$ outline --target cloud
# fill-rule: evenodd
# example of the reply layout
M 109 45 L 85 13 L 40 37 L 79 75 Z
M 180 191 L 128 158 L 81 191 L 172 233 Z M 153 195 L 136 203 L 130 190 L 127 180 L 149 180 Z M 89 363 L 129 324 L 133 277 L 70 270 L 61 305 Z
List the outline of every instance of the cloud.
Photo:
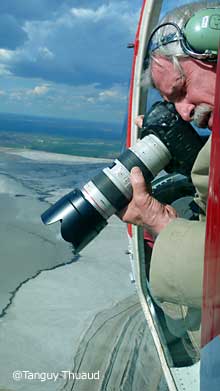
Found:
M 104 13 L 102 12 L 104 8 L 103 6 L 98 9 L 98 14 L 96 10 L 85 8 L 72 8 L 70 11 L 74 17 L 75 17 L 83 19 L 90 19 L 95 17 L 96 20 Z
M 39 96 L 47 94 L 49 90 L 49 86 L 47 85 L 39 85 L 41 86 L 37 86 L 32 89 L 33 90 L 28 90 L 28 92 L 26 93 L 34 95 Z
M 78 95 L 77 99 L 82 102 L 80 103 L 82 104 L 90 104 L 98 106 L 101 108 L 110 104 L 112 106 L 110 107 L 117 106 L 115 107 L 124 105 L 127 101 L 128 89 L 126 84 L 117 84 L 110 87 L 112 88 L 101 90 L 100 92 L 100 89 L 94 86 L 94 87 L 90 92 L 79 95 Z
M 126 2 L 121 2 L 111 2 L 94 8 L 90 7 L 69 7 L 65 6 L 62 13 L 57 13 L 53 14 L 53 18 L 46 20 L 29 20 L 24 23 L 23 29 L 28 39 L 24 42 L 23 46 L 18 48 L 15 52 L 16 55 L 8 66 L 8 70 L 14 74 L 21 77 L 39 78 L 50 81 L 75 85 L 88 84 L 95 82 L 100 84 L 100 87 L 107 87 L 115 83 L 127 81 L 129 73 L 131 60 L 131 52 L 126 48 L 127 44 L 135 34 L 138 12 L 132 11 L 130 5 Z
M 7 14 L 0 14 L 0 46 L 1 48 L 10 49 L 15 49 L 19 46 L 22 46 L 27 39 L 27 35 L 18 22 L 14 17 L 14 16 Z
M 5 61 L 6 59 L 6 61 L 11 59 L 13 55 L 13 52 L 9 50 L 1 48 L 0 51 L 0 59 L 1 61 Z
M 120 95 L 118 91 L 113 89 L 108 89 L 110 90 L 106 90 L 99 93 L 99 98 L 100 100 L 117 99 L 121 96 Z
M 25 113 L 28 109 L 29 114 L 82 118 L 86 118 L 111 121 L 120 121 L 126 108 L 126 101 L 133 51 L 127 49 L 127 43 L 134 39 L 142 0 L 131 2 L 126 0 L 75 0 L 9 0 L 0 2 L 0 47 L 0 62 L 1 88 L 5 95 L 0 93 L 0 111 Z M 6 31 L 9 26 L 11 31 Z
M 116 101 L 118 104 L 121 100 L 121 102 L 125 102 L 127 100 L 127 96 L 128 90 L 127 85 L 119 84 L 115 84 L 117 85 L 113 85 L 110 89 L 106 89 L 99 92 L 97 97 L 97 101 L 102 102 L 109 102 L 113 103 Z
M 0 64 L 0 76 L 9 76 L 13 75 L 11 73 L 4 64 Z
M 9 0 L 5 1 L 0 1 L 0 14 L 8 14 L 13 15 L 16 19 L 21 20 L 28 20 L 26 19 L 32 20 L 47 19 L 50 14 L 56 11 L 58 7 L 68 4 L 69 1 L 65 0 L 26 0 Z
M 0 76 L 8 76 L 12 75 L 12 72 L 9 70 L 8 65 L 9 64 L 13 61 L 14 52 L 11 50 L 4 49 L 0 48 Z
M 36 115 L 41 115 L 57 117 L 63 117 L 96 120 L 114 122 L 119 122 L 124 115 L 127 105 L 126 101 L 127 93 L 127 86 L 118 84 L 109 89 L 99 89 L 96 84 L 76 86 L 69 86 L 62 84 L 57 85 L 56 83 L 45 84 L 38 82 L 30 81 L 26 87 L 21 85 L 25 83 L 25 79 L 20 79 L 20 87 L 16 88 L 12 78 L 10 83 L 7 81 L 4 91 L 4 95 L 0 93 L 0 111 L 19 113 L 27 113 L 28 106 L 28 113 Z
M 5 1 L 0 1 L 0 14 L 8 14 L 14 16 L 18 20 L 24 21 L 27 20 L 47 20 L 53 18 L 53 14 L 62 14 L 66 9 L 75 8 L 79 8 L 79 2 L 81 8 L 87 9 L 88 8 L 95 9 L 98 7 L 102 6 L 105 0 L 79 0 L 60 0 L 9 0 Z M 124 0 L 111 0 L 110 3 L 116 4 L 129 2 Z M 136 0 L 135 5 L 131 5 L 134 9 L 136 4 L 136 9 L 140 8 L 141 0 Z
M 38 51 L 40 56 L 43 58 L 49 59 L 53 59 L 54 58 L 54 54 L 46 47 L 39 47 Z
M 30 104 L 31 103 L 31 99 L 44 97 L 45 95 L 49 93 L 50 89 L 50 86 L 45 84 L 41 84 L 41 85 L 34 86 L 33 88 L 28 88 L 12 89 L 7 91 L 3 91 L 5 97 L 6 95 L 11 100 L 18 101 L 22 101 L 26 104 L 28 100 Z M 1 92 L 0 90 L 0 95 L 2 95 Z

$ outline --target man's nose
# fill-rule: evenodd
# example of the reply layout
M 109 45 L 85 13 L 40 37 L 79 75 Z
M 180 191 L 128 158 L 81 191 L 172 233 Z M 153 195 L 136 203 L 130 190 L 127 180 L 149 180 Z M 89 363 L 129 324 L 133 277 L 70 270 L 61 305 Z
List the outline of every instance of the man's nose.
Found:
M 175 103 L 175 107 L 178 113 L 179 113 L 183 120 L 187 121 L 191 121 L 193 120 L 195 105 L 187 103 L 188 102 L 181 101 L 183 102 L 177 102 Z

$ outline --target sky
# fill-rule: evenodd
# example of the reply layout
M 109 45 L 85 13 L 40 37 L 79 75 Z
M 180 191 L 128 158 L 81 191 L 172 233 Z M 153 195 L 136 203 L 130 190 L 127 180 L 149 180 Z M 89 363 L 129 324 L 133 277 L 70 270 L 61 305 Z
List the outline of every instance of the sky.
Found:
M 41 116 L 46 116 L 110 122 L 122 122 L 126 114 L 128 89 L 133 50 L 127 48 L 127 44 L 134 41 L 142 0 L 9 0 L 0 2 L 0 112 L 27 114 Z

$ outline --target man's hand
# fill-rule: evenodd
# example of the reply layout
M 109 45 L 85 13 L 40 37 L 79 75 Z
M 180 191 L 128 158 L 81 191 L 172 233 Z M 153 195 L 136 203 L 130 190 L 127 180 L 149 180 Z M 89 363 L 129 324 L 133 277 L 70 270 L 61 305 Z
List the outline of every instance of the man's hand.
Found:
M 150 233 L 155 237 L 170 222 L 177 217 L 177 213 L 175 209 L 169 205 L 164 205 L 151 196 L 147 189 L 147 187 L 141 170 L 137 167 L 132 168 L 130 178 L 133 189 L 133 198 L 125 209 L 120 213 L 120 217 L 123 221 L 128 223 L 132 223 L 136 225 L 143 226 Z
M 135 124 L 140 128 L 142 128 L 143 125 L 144 115 L 139 115 L 135 120 Z

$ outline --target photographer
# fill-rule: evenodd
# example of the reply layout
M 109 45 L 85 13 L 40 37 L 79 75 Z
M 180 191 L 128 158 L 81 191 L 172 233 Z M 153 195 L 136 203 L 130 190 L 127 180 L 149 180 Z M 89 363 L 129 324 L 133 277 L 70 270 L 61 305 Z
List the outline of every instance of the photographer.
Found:
M 201 216 L 199 221 L 189 221 L 178 217 L 177 213 L 172 206 L 162 204 L 152 197 L 148 191 L 142 174 L 139 168 L 133 168 L 131 174 L 131 181 L 133 189 L 133 198 L 121 216 L 123 221 L 143 226 L 155 239 L 150 268 L 150 284 L 153 294 L 158 300 L 165 313 L 172 318 L 184 318 L 184 321 L 195 319 L 195 329 L 199 327 L 198 320 L 202 302 L 202 289 L 205 233 L 205 218 L 208 189 L 209 158 L 210 150 L 210 139 L 198 155 L 192 170 L 192 180 L 197 192 L 195 200 L 200 208 Z M 148 44 L 148 65 L 143 77 L 146 86 L 153 86 L 158 90 L 165 101 L 172 102 L 180 116 L 186 121 L 193 121 L 199 127 L 212 129 L 216 72 L 216 61 L 211 61 L 207 58 L 200 58 L 192 55 L 183 50 L 178 34 L 174 35 L 175 27 L 172 23 L 183 29 L 189 19 L 198 11 L 207 7 L 207 2 L 192 3 L 174 10 L 163 19 L 159 28 L 155 29 L 151 37 L 153 50 Z M 143 115 L 136 119 L 138 127 L 142 126 Z M 208 7 L 220 7 L 219 2 L 208 3 Z

